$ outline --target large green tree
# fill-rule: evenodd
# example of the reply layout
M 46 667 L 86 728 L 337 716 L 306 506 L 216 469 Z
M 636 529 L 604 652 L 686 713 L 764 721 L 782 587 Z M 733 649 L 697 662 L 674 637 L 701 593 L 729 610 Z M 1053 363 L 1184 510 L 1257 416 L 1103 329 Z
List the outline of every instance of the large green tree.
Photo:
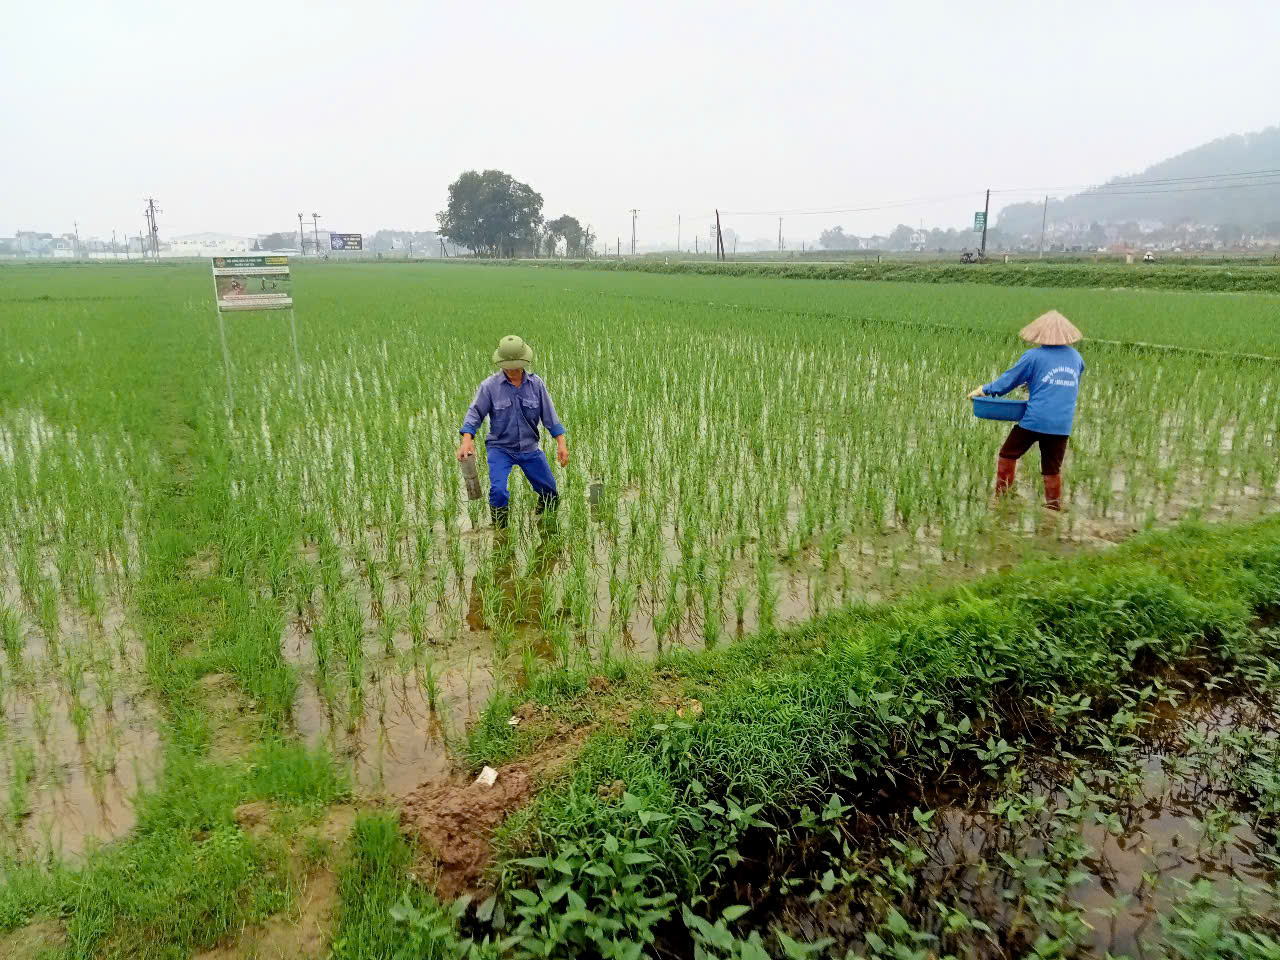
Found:
M 293 231 L 271 233 L 262 238 L 255 249 L 270 251 L 296 248 L 298 243 L 298 233 Z
M 490 256 L 512 257 L 520 252 L 536 248 L 539 238 L 539 228 L 543 220 L 542 209 L 543 197 L 528 185 L 499 170 L 472 171 L 465 171 L 449 188 L 448 208 L 437 215 L 441 235 L 453 243 Z
M 566 214 L 546 223 L 547 230 L 554 238 L 565 240 L 565 255 L 569 257 L 579 257 L 583 255 L 584 240 L 586 233 L 580 223 L 575 217 Z

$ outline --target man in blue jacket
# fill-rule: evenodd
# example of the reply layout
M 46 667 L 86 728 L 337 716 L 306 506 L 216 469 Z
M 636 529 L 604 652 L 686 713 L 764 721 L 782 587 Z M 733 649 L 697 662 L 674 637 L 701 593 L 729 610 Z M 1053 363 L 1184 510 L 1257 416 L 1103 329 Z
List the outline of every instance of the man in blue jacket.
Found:
M 1073 424 L 1080 379 L 1085 365 L 1081 355 L 1070 345 L 1082 338 L 1082 333 L 1059 312 L 1051 310 L 1020 331 L 1021 339 L 1039 345 L 1026 351 L 1011 368 L 995 380 L 971 392 L 968 397 L 1003 396 L 1024 383 L 1029 389 L 1029 398 L 1025 415 L 1012 429 L 999 453 L 995 493 L 999 498 L 1014 482 L 1017 460 L 1035 444 L 1039 445 L 1047 508 L 1061 510 L 1061 469 Z
M 489 500 L 494 527 L 499 530 L 507 528 L 509 515 L 509 476 L 513 467 L 519 466 L 538 497 L 537 514 L 555 506 L 558 500 L 557 485 L 546 457 L 539 447 L 541 423 L 557 441 L 557 459 L 562 467 L 567 466 L 569 458 L 564 426 L 560 422 L 546 386 L 540 377 L 526 371 L 533 358 L 533 350 L 521 337 L 512 335 L 502 338 L 492 360 L 500 369 L 480 384 L 460 430 L 462 438 L 457 453 L 459 461 L 475 454 L 474 437 L 486 416 L 491 424 L 485 441 L 490 479 Z

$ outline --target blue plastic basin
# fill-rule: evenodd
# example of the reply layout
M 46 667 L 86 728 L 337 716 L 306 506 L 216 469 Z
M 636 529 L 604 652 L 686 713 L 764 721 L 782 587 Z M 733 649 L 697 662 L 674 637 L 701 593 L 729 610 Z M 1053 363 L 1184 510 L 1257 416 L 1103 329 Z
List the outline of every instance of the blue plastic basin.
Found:
M 1001 398 L 983 397 L 974 397 L 973 402 L 973 411 L 976 418 L 1001 421 L 1019 421 L 1025 415 L 1027 407 L 1027 401 Z

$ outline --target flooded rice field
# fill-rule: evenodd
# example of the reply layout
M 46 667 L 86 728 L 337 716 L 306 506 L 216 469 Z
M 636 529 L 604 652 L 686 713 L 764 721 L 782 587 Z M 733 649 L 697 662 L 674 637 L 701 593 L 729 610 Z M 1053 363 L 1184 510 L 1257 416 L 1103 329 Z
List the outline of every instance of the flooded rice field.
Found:
M 0 835 L 8 849 L 25 854 L 78 856 L 92 842 L 108 840 L 125 832 L 135 823 L 131 800 L 138 787 L 150 782 L 159 771 L 161 742 L 157 716 L 146 695 L 142 669 L 142 649 L 119 604 L 102 595 L 90 615 L 70 604 L 47 577 L 39 590 L 39 607 L 33 610 L 16 583 L 6 586 L 0 611 L 4 645 L 0 676 L 0 783 L 3 787 L 3 815 Z
M 687 540 L 672 524 L 661 528 L 658 562 L 615 535 L 602 511 L 614 511 L 613 529 L 626 531 L 639 496 L 633 489 L 588 514 L 593 543 L 569 519 L 551 531 L 518 514 L 507 536 L 496 537 L 474 504 L 463 527 L 444 524 L 395 536 L 374 527 L 353 538 L 308 540 L 296 557 L 299 588 L 282 637 L 282 653 L 300 677 L 291 723 L 307 743 L 324 744 L 349 763 L 363 789 L 396 795 L 449 770 L 449 738 L 459 738 L 498 686 L 520 688 L 537 672 L 562 668 L 591 669 L 613 657 L 653 658 L 672 648 L 711 647 L 768 626 L 789 627 L 841 604 L 881 602 L 924 583 L 936 586 L 981 576 L 1035 555 L 1068 555 L 1081 549 L 1107 549 L 1151 523 L 1171 520 L 1197 509 L 1187 498 L 1170 502 L 1155 520 L 1115 510 L 1109 518 L 1088 520 L 1070 512 L 1056 515 L 1021 497 L 994 509 L 988 527 L 961 550 L 927 527 L 838 539 L 795 539 L 764 563 L 754 537 L 718 554 L 716 564 L 690 552 Z M 798 528 L 802 521 L 798 491 L 786 523 Z M 1236 514 L 1265 509 L 1259 499 L 1233 507 Z M 670 574 L 649 579 L 652 569 L 668 569 Z

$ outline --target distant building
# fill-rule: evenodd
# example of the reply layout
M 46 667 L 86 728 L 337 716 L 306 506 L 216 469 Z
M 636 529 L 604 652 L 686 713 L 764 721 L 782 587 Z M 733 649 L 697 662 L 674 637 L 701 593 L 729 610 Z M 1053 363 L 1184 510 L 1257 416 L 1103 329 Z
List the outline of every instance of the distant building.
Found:
M 32 231 L 18 231 L 16 235 L 20 250 L 25 255 L 44 255 L 50 252 L 53 239 L 52 233 Z
M 203 232 L 170 238 L 162 249 L 162 255 L 172 257 L 203 257 L 227 254 L 251 252 L 255 244 L 254 238 L 213 232 Z

